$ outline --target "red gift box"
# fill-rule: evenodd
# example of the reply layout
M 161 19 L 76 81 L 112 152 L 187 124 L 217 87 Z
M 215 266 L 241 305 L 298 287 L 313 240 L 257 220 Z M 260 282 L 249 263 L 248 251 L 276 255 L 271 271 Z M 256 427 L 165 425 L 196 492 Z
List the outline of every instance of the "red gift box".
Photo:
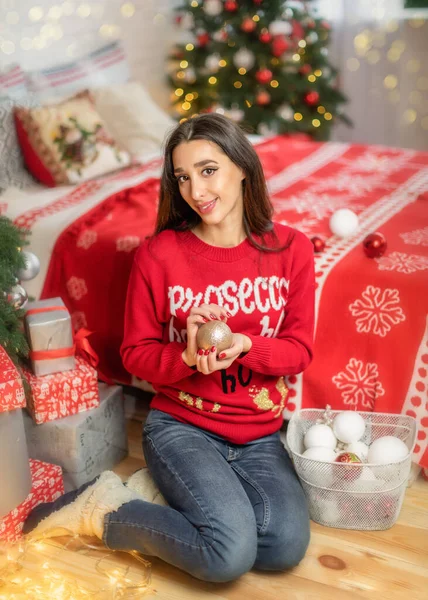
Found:
M 0 346 L 0 413 L 13 410 L 25 406 L 25 395 L 20 375 L 17 369 L 2 346 Z
M 43 376 L 36 376 L 25 368 L 24 373 L 31 388 L 31 394 L 28 400 L 27 409 L 32 416 L 35 422 L 39 424 L 58 419 L 97 407 L 100 403 L 97 378 L 97 371 L 92 367 L 82 357 L 76 357 L 76 369 L 66 371 Z
M 19 539 L 22 535 L 22 531 L 24 523 L 31 511 L 41 503 L 50 502 L 56 499 L 64 493 L 64 490 L 61 467 L 52 464 L 30 459 L 30 467 L 32 478 L 32 487 L 30 492 L 26 499 L 8 514 L 0 520 L 0 541 L 13 542 Z

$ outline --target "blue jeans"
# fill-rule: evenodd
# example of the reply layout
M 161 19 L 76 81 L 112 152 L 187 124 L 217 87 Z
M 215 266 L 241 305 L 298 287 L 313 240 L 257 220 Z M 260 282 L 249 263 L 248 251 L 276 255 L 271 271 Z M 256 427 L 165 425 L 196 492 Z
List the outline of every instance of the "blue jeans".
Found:
M 147 555 L 156 556 L 202 580 L 217 582 L 232 581 L 252 568 L 267 570 L 283 570 L 297 565 L 303 557 L 309 542 L 309 519 L 306 498 L 288 455 L 280 440 L 279 432 L 243 445 L 234 445 L 215 435 L 188 424 L 184 424 L 159 410 L 151 410 L 144 427 L 143 446 L 146 461 L 153 478 L 170 506 L 161 506 L 138 500 L 131 501 L 106 516 L 103 540 L 107 547 L 118 550 L 135 550 Z

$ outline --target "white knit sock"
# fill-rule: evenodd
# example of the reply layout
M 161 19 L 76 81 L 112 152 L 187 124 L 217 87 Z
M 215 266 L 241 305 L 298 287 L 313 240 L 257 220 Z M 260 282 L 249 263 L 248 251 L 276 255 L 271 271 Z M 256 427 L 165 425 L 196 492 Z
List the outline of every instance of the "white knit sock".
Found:
M 147 467 L 145 467 L 135 472 L 127 481 L 126 485 L 128 489 L 132 490 L 138 494 L 139 498 L 151 503 L 162 505 L 167 505 L 167 503 L 154 481 Z
M 96 536 L 102 540 L 105 515 L 116 510 L 125 503 L 138 499 L 138 494 L 124 486 L 120 478 L 111 471 L 104 471 L 93 484 L 89 486 L 71 502 L 52 512 L 42 520 L 38 524 L 29 534 L 30 537 L 55 537 L 72 533 L 81 535 Z

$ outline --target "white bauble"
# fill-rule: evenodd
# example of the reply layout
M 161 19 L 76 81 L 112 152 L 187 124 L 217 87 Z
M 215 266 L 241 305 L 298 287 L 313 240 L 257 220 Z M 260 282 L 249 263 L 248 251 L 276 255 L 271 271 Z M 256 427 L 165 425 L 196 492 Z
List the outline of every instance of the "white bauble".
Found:
M 184 71 L 185 75 L 184 78 L 187 83 L 193 83 L 196 81 L 196 77 L 195 70 L 192 68 L 194 67 L 189 67 Z
M 211 55 L 210 55 L 206 58 L 205 65 L 210 72 L 214 73 L 218 71 L 220 67 L 219 66 L 220 56 L 217 54 L 213 54 Z
M 377 439 L 370 445 L 368 455 L 368 462 L 376 464 L 386 464 L 399 462 L 405 458 L 409 453 L 409 449 L 403 441 L 394 436 L 384 436 Z
M 203 4 L 203 11 L 209 16 L 215 16 L 219 15 L 222 11 L 223 10 L 223 6 L 221 0 L 205 0 Z
M 189 30 L 194 28 L 195 24 L 193 14 L 190 12 L 186 12 L 182 17 L 181 21 L 180 22 L 180 28 L 185 30 Z
M 359 459 L 363 462 L 367 461 L 368 454 L 369 448 L 364 442 L 360 441 L 357 441 L 346 444 L 344 448 L 345 451 L 353 453 L 357 455 Z
M 308 449 L 314 447 L 324 447 L 333 450 L 336 448 L 337 443 L 337 439 L 332 430 L 328 425 L 324 424 L 316 424 L 311 427 L 306 433 L 304 437 L 304 446 Z
M 242 109 L 236 108 L 231 108 L 226 113 L 229 118 L 238 123 L 242 121 L 245 115 L 244 111 Z
M 318 35 L 316 32 L 312 31 L 306 37 L 306 41 L 311 44 L 313 44 L 317 42 L 318 40 Z
M 350 411 L 345 411 L 338 414 L 335 418 L 333 424 L 333 431 L 338 440 L 348 444 L 360 440 L 364 434 L 365 430 L 365 422 L 362 416 L 356 412 Z
M 314 446 L 309 448 L 303 453 L 303 457 L 324 462 L 334 462 L 336 458 L 336 452 L 331 448 L 324 447 L 320 446 Z
M 255 63 L 255 58 L 254 53 L 249 50 L 245 48 L 242 48 L 236 52 L 233 58 L 234 65 L 238 68 L 244 68 L 247 70 L 251 69 Z
M 335 235 L 339 237 L 344 238 L 348 237 L 352 235 L 356 232 L 358 228 L 359 222 L 358 216 L 351 210 L 347 208 L 343 208 L 335 211 L 331 217 L 329 224 L 331 232 Z
M 283 20 L 285 21 L 273 21 L 269 26 L 269 32 L 272 36 L 283 35 L 289 35 L 293 32 L 293 27 L 289 21 Z
M 290 105 L 286 104 L 283 104 L 278 108 L 277 113 L 280 117 L 286 121 L 292 121 L 294 117 L 294 112 Z

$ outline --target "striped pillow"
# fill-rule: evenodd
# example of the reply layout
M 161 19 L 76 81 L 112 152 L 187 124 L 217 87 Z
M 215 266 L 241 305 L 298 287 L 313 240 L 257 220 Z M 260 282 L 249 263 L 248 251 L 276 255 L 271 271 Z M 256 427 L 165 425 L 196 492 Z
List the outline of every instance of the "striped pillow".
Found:
M 24 98 L 28 93 L 25 78 L 25 74 L 19 65 L 11 65 L 6 71 L 0 72 L 0 98 Z
M 61 99 L 74 94 L 85 89 L 124 83 L 130 79 L 129 68 L 124 50 L 120 42 L 116 41 L 87 55 L 72 63 L 64 64 L 51 68 L 26 73 L 28 87 L 36 96 L 39 101 L 43 102 L 52 98 Z

